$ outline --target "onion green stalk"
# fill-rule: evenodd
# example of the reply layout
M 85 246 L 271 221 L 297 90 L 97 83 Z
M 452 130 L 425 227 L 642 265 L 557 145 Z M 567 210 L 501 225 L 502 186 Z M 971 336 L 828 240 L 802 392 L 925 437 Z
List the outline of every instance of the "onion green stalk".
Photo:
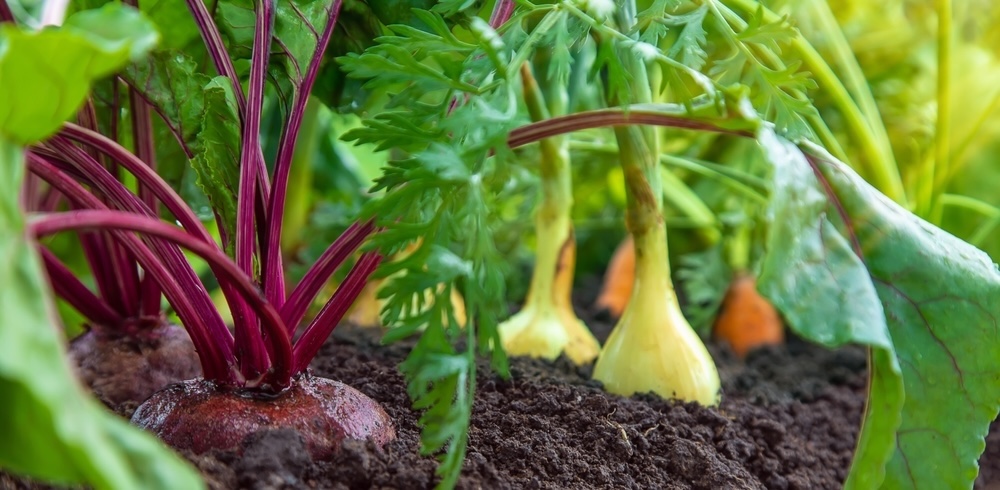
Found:
M 664 397 L 713 405 L 718 402 L 720 383 L 718 373 L 710 354 L 682 314 L 671 279 L 662 198 L 662 184 L 658 162 L 658 140 L 653 129 L 630 126 L 615 128 L 626 189 L 626 225 L 634 239 L 636 267 L 635 281 L 632 293 L 622 315 L 601 351 L 592 376 L 603 383 L 607 391 L 623 395 L 652 392 Z M 629 50 L 621 49 L 622 63 L 636 82 L 629 88 L 634 103 L 652 102 L 651 87 L 637 81 L 648 80 L 645 65 Z M 620 28 L 626 30 L 635 23 L 635 6 L 632 0 L 619 1 L 616 16 Z M 609 103 L 619 103 L 614 96 L 609 96 Z
M 542 140 L 540 172 L 542 187 L 541 201 L 535 219 L 537 242 L 536 261 L 528 294 L 523 309 L 497 327 L 504 348 L 508 354 L 554 359 L 563 353 L 573 362 L 579 364 L 589 363 L 597 356 L 600 345 L 583 322 L 574 313 L 571 301 L 576 249 L 571 212 L 573 202 L 568 139 L 565 135 Z M 550 111 L 546 107 L 541 90 L 526 63 L 521 69 L 525 101 L 532 119 L 536 121 L 547 119 Z M 568 80 L 549 79 L 549 109 L 558 115 L 565 113 L 567 98 L 565 87 Z

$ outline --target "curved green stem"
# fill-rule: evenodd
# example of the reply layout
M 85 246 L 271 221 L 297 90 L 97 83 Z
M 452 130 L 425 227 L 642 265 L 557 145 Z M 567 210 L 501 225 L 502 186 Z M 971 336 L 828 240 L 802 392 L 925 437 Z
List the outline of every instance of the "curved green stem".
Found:
M 849 93 L 843 82 L 812 45 L 802 35 L 791 40 L 791 47 L 797 51 L 802 58 L 806 68 L 812 73 L 820 87 L 827 91 L 836 107 L 842 114 L 849 130 L 856 139 L 864 157 L 862 170 L 876 187 L 894 201 L 906 205 L 907 200 L 900 173 L 883 125 L 871 114 L 872 107 L 877 112 L 874 100 L 869 91 L 859 90 L 856 95 L 861 99 L 870 99 L 862 104 L 869 108 L 868 118 Z M 764 14 L 764 21 L 771 23 L 781 21 L 781 17 L 755 0 L 725 0 L 745 13 L 752 13 L 761 8 Z M 732 20 L 727 15 L 727 20 L 745 25 L 745 21 L 736 16 Z
M 841 72 L 840 80 L 844 82 L 845 86 L 856 102 L 862 114 L 875 134 L 875 137 L 885 154 L 892 155 L 892 148 L 885 129 L 885 125 L 870 86 L 852 49 L 843 31 L 838 24 L 826 0 L 811 0 L 808 4 L 814 11 L 814 19 L 820 28 L 818 34 L 822 35 L 830 50 L 835 64 Z
M 695 231 L 698 237 L 705 245 L 709 246 L 717 242 L 721 237 L 716 216 L 703 200 L 682 180 L 669 169 L 661 167 L 662 185 L 664 189 L 663 198 L 671 205 L 698 225 Z M 665 155 L 661 155 L 660 161 L 663 161 Z
M 937 112 L 935 124 L 934 155 L 931 168 L 925 169 L 921 176 L 920 198 L 918 202 L 918 215 L 925 217 L 933 223 L 938 224 L 941 218 L 940 213 L 934 212 L 936 202 L 941 194 L 949 172 L 951 99 L 951 62 L 953 29 L 951 0 L 936 0 L 938 19 L 937 52 L 938 69 L 937 74 Z

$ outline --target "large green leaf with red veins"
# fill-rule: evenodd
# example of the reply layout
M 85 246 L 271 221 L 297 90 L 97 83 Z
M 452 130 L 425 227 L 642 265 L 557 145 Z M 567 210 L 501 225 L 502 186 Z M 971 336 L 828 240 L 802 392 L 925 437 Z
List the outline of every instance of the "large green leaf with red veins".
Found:
M 765 127 L 761 129 L 757 138 L 775 172 L 767 257 L 762 267 L 758 288 L 780 309 L 796 333 L 829 346 L 858 341 L 872 347 L 870 396 L 847 488 L 971 488 L 978 471 L 978 459 L 984 448 L 984 438 L 1000 404 L 1000 342 L 996 321 L 1000 313 L 1000 273 L 986 254 L 921 220 L 881 195 L 848 167 L 821 150 L 810 146 L 806 154 Z
M 323 35 L 338 3 L 332 0 L 294 0 L 275 2 L 273 40 L 271 48 L 271 58 L 269 64 L 270 79 L 282 100 L 288 105 L 304 82 L 317 46 Z M 255 15 L 253 2 L 246 0 L 232 0 L 219 3 L 219 28 L 226 37 L 231 54 L 235 57 L 249 59 L 255 32 Z
M 197 63 L 189 56 L 178 51 L 163 51 L 156 52 L 130 65 L 121 75 L 129 84 L 140 92 L 144 98 L 163 119 L 178 139 L 186 146 L 189 153 L 196 135 L 200 130 L 204 104 L 204 88 L 212 78 L 198 71 Z
M 832 347 L 854 342 L 873 347 L 872 372 L 878 375 L 872 382 L 879 387 L 879 401 L 868 405 L 851 476 L 861 488 L 877 487 L 894 446 L 893 438 L 904 402 L 903 383 L 881 300 L 869 272 L 849 239 L 839 232 L 830 216 L 828 195 L 817 179 L 805 156 L 795 145 L 776 136 L 770 128 L 764 126 L 757 138 L 768 161 L 773 164 L 772 197 L 767 210 L 770 223 L 767 240 L 767 252 L 758 281 L 758 289 L 782 312 L 791 328 L 807 339 Z

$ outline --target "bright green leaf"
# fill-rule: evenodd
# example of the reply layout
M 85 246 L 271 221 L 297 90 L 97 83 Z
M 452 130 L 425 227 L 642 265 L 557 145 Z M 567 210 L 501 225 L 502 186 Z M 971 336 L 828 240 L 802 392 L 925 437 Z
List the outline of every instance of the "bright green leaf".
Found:
M 971 488 L 978 472 L 978 460 L 985 447 L 984 439 L 1000 405 L 1000 342 L 996 331 L 1000 310 L 1000 273 L 987 255 L 947 233 L 924 222 L 877 192 L 846 166 L 826 155 L 813 160 L 833 194 L 832 199 L 846 216 L 846 225 L 855 237 L 882 302 L 903 375 L 906 397 L 901 424 L 895 435 L 897 447 L 886 469 L 885 488 Z M 873 390 L 869 403 L 882 403 L 884 396 Z
M 67 18 L 64 26 L 35 32 L 25 32 L 9 24 L 0 25 L 0 102 L 0 131 L 11 141 L 21 144 L 36 141 L 51 133 L 81 106 L 93 80 L 111 74 L 129 60 L 139 57 L 152 47 L 158 39 L 156 29 L 144 16 L 134 9 L 117 4 L 109 4 L 98 10 L 80 12 Z
M 853 342 L 873 347 L 878 359 L 879 399 L 868 406 L 856 456 L 853 475 L 865 489 L 877 486 L 893 448 L 893 438 L 904 402 L 903 383 L 882 304 L 865 264 L 859 259 L 847 238 L 841 235 L 827 215 L 829 202 L 805 157 L 796 146 L 776 136 L 770 128 L 760 129 L 759 141 L 769 162 L 773 165 L 773 191 L 768 211 L 770 223 L 767 241 L 767 252 L 758 281 L 758 288 L 785 317 L 790 327 L 808 339 L 831 347 Z
M 200 32 L 184 0 L 144 0 L 139 3 L 141 11 L 147 15 L 156 25 L 162 36 L 161 48 L 170 49 L 192 48 L 195 43 L 200 42 Z
M 794 326 L 810 339 L 828 346 L 838 346 L 852 341 L 888 349 L 893 347 L 888 330 L 884 323 L 882 306 L 863 262 L 858 258 L 847 239 L 838 232 L 827 216 L 828 201 L 801 151 L 793 144 L 779 138 L 767 130 L 762 130 L 759 141 L 774 169 L 772 198 L 768 211 L 770 224 L 767 253 L 759 279 L 761 291 L 772 299 Z M 816 317 L 834 320 L 826 322 L 810 321 Z
M 668 56 L 696 70 L 700 70 L 704 64 L 707 54 L 704 49 L 706 42 L 706 32 L 703 25 L 708 9 L 706 4 L 683 15 L 668 16 L 664 23 L 669 26 L 680 29 L 676 39 L 667 53 Z
M 759 140 L 775 169 L 769 250 L 759 285 L 801 335 L 832 345 L 854 340 L 872 345 L 871 389 L 858 449 L 847 486 L 853 488 L 972 488 L 990 422 L 996 417 L 1000 399 L 1000 344 L 995 333 L 1000 310 L 1000 273 L 986 254 L 926 223 L 884 197 L 843 164 L 817 148 L 807 157 L 797 148 L 762 129 Z
M 108 52 L 119 52 L 124 49 L 129 59 L 136 59 L 142 57 L 156 46 L 160 39 L 160 34 L 144 15 L 131 8 L 118 4 L 109 3 L 100 9 L 82 11 L 68 17 L 58 31 L 73 30 L 85 35 L 89 39 L 97 41 Z M 100 60 L 94 59 L 93 66 L 100 66 Z M 116 61 L 114 67 L 120 66 Z M 110 59 L 103 63 L 111 63 Z
M 163 118 L 172 131 L 189 147 L 193 145 L 195 135 L 199 132 L 204 109 L 204 98 L 201 94 L 210 80 L 208 76 L 198 72 L 196 62 L 183 53 L 172 51 L 160 51 L 130 65 L 122 75 L 130 85 L 138 90 Z
M 204 111 L 204 88 L 212 79 L 199 71 L 198 64 L 186 53 L 175 50 L 157 51 L 130 65 L 122 75 L 129 85 L 138 91 L 160 117 L 152 118 L 156 144 L 157 172 L 174 187 L 203 220 L 209 220 L 213 216 L 209 201 L 197 184 L 197 177 L 188 162 L 198 151 L 196 137 L 201 128 Z
M 280 2 L 276 3 L 275 36 L 280 41 L 279 45 L 283 53 L 282 59 L 288 77 L 298 85 L 304 77 L 310 61 L 314 54 L 320 35 L 323 31 L 333 7 L 333 2 L 329 0 L 322 0 L 304 1 L 299 0 L 287 2 Z
M 25 234 L 25 219 L 17 201 L 24 172 L 23 146 L 50 135 L 82 104 L 92 80 L 117 70 L 131 58 L 142 55 L 156 40 L 155 30 L 138 12 L 119 5 L 109 5 L 97 11 L 84 11 L 69 18 L 63 28 L 51 28 L 38 33 L 24 33 L 9 25 L 0 26 L 0 78 L 3 88 L 0 106 L 0 281 L 9 287 L 0 288 L 0 389 L 5 398 L 0 407 L 0 466 L 39 479 L 67 484 L 86 484 L 96 488 L 136 488 L 163 489 L 204 487 L 197 473 L 148 434 L 143 433 L 101 408 L 76 382 L 68 364 L 48 287 L 35 247 Z

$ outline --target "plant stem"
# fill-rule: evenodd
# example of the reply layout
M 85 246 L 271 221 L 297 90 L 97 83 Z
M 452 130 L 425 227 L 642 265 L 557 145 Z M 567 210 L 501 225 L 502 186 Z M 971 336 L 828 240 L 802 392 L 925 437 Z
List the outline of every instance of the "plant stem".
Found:
M 81 234 L 85 253 L 95 277 L 101 296 L 118 312 L 127 317 L 137 316 L 139 303 L 137 293 L 138 275 L 134 261 L 123 246 L 101 233 Z M 135 197 L 106 169 L 88 153 L 74 145 L 66 139 L 56 136 L 48 142 L 79 172 L 84 175 L 90 175 L 92 185 L 101 190 L 107 202 L 134 204 Z
M 193 16 L 205 45 L 212 59 L 217 71 L 220 75 L 228 77 L 232 85 L 241 119 L 245 118 L 247 102 L 245 94 L 229 54 L 223 41 L 217 26 L 214 21 L 203 0 L 186 0 L 187 5 Z
M 535 225 L 538 247 L 535 264 L 525 308 L 529 305 L 571 309 L 570 298 L 574 272 L 575 243 L 571 212 L 573 203 L 572 180 L 567 137 L 558 136 L 540 140 L 541 158 L 539 167 L 542 187 L 541 198 L 535 218 Z M 542 92 L 526 62 L 521 68 L 524 97 L 531 119 L 537 121 L 548 119 L 549 113 Z M 565 114 L 567 100 L 566 89 L 556 88 L 550 91 L 549 104 L 555 114 Z M 553 85 L 565 84 L 565 80 L 549 81 Z
M 37 210 L 40 212 L 53 212 L 59 209 L 60 205 L 63 201 L 63 195 L 56 190 L 50 187 L 41 198 L 39 206 Z
M 661 263 L 669 264 L 666 245 L 666 230 L 662 216 L 663 202 L 662 180 L 658 162 L 659 142 L 655 132 L 648 128 L 632 126 L 618 126 L 614 130 L 619 149 L 619 159 L 624 176 L 626 195 L 626 227 L 635 241 L 636 271 L 659 269 Z M 647 82 L 647 70 L 645 64 L 627 49 L 619 48 L 624 69 L 632 76 L 631 92 L 632 102 L 648 103 L 653 100 L 652 90 Z M 619 0 L 615 19 L 620 29 L 630 30 L 636 21 L 636 9 L 634 0 Z M 621 103 L 612 98 L 609 103 Z
M 151 235 L 186 248 L 206 261 L 220 281 L 226 281 L 236 289 L 260 318 L 271 339 L 274 373 L 274 381 L 279 387 L 288 385 L 291 374 L 291 344 L 282 324 L 277 310 L 264 299 L 251 279 L 247 276 L 223 253 L 213 245 L 199 240 L 181 229 L 154 219 L 125 212 L 105 210 L 89 210 L 61 213 L 47 216 L 31 223 L 31 231 L 36 237 L 64 231 L 89 229 L 124 230 Z M 119 236 L 140 261 L 164 286 L 164 290 L 173 290 L 174 296 L 185 297 L 185 288 L 199 287 L 205 289 L 202 284 L 182 284 L 174 279 L 170 272 L 153 252 L 134 236 L 123 234 Z
M 798 36 L 791 41 L 791 47 L 797 51 L 820 86 L 828 92 L 834 104 L 844 117 L 848 128 L 856 139 L 864 156 L 862 169 L 871 180 L 874 186 L 896 202 L 906 205 L 906 197 L 899 170 L 881 120 L 877 125 L 875 115 L 870 115 L 867 121 L 860 107 L 851 97 L 842 81 L 811 44 L 803 36 Z M 762 8 L 765 23 L 781 22 L 781 17 L 755 0 L 724 0 L 749 15 Z M 857 96 L 870 99 L 863 104 L 868 108 L 877 107 L 869 91 L 859 90 Z M 745 22 L 737 15 L 727 16 L 728 21 L 745 26 Z
M 24 178 L 19 195 L 20 205 L 23 210 L 29 212 L 35 212 L 39 211 L 38 207 L 41 191 L 41 181 L 31 174 L 27 174 Z
M 249 278 L 256 279 L 260 276 L 255 269 L 255 258 L 263 258 L 261 247 L 264 243 L 259 243 L 255 231 L 256 206 L 258 198 L 258 179 L 267 176 L 260 139 L 260 120 L 263 103 L 266 72 L 272 36 L 273 16 L 273 0 L 258 0 L 255 7 L 256 19 L 250 71 L 247 107 L 243 121 L 242 139 L 235 239 L 235 262 Z M 234 319 L 236 352 L 242 374 L 248 379 L 256 379 L 264 373 L 267 367 L 266 347 L 260 331 L 259 321 L 248 310 L 248 304 L 238 303 L 231 307 Z M 265 221 L 256 222 L 258 229 L 268 229 Z
M 945 177 L 949 174 L 950 160 L 951 105 L 951 63 L 953 39 L 952 0 L 935 0 L 938 19 L 937 52 L 937 111 L 935 125 L 934 152 L 933 166 L 922 175 L 921 197 L 918 209 L 924 212 L 917 214 L 926 218 L 932 223 L 936 224 L 940 223 L 941 216 L 932 212 L 946 182 Z
M 331 298 L 303 333 L 301 337 L 294 346 L 294 372 L 304 371 L 332 332 L 363 289 L 368 279 L 382 260 L 382 256 L 377 253 L 370 252 L 363 255 L 348 274 Z
M 154 143 L 150 105 L 138 95 L 138 91 L 129 87 L 129 101 L 132 112 L 132 130 L 136 156 L 152 170 L 156 169 L 156 155 Z M 160 292 L 155 280 L 147 273 L 139 284 L 140 316 L 157 316 L 160 312 Z M 159 216 L 156 198 L 151 189 L 140 183 L 139 190 L 140 198 L 152 211 L 155 216 Z
M 5 23 L 15 23 L 15 19 L 13 14 L 6 0 L 0 0 L 0 24 Z
M 342 2 L 338 0 L 332 6 L 324 29 L 319 38 L 307 71 L 301 83 L 295 89 L 295 99 L 280 139 L 277 159 L 274 172 L 273 187 L 270 195 L 267 214 L 269 218 L 264 260 L 265 270 L 262 281 L 266 297 L 273 304 L 280 308 L 285 300 L 285 288 L 281 252 L 281 238 L 289 174 L 310 94 L 331 36 L 337 22 Z
M 231 335 L 211 302 L 205 289 L 179 250 L 171 250 L 160 243 L 154 243 L 161 257 L 167 259 L 172 266 L 171 274 L 164 278 L 157 278 L 188 331 L 200 357 L 205 378 L 231 383 L 234 379 L 229 367 L 235 364 Z M 107 211 L 107 206 L 71 178 L 40 156 L 27 152 L 28 169 L 37 174 L 65 195 L 69 201 L 79 207 Z M 132 240 L 138 241 L 134 236 L 116 233 L 122 243 L 128 244 Z M 188 289 L 176 288 L 166 282 L 175 283 L 179 280 L 188 284 Z M 150 271 L 149 264 L 143 264 L 144 269 Z
M 139 276 L 134 260 L 122 246 L 102 234 L 87 234 L 83 241 L 85 247 L 94 249 L 88 255 L 92 271 L 106 277 L 98 283 L 100 293 L 116 310 L 127 316 L 133 316 L 139 313 L 140 297 L 138 293 Z M 73 153 L 82 156 L 84 161 L 89 156 L 95 166 L 107 169 L 113 181 L 120 178 L 118 165 L 113 161 L 109 161 L 93 148 L 85 147 L 81 151 L 73 147 Z M 93 131 L 99 131 L 99 124 L 93 100 L 88 99 L 78 113 L 77 118 L 81 125 Z
M 745 137 L 753 137 L 753 132 L 749 130 L 749 122 L 745 127 L 733 125 L 734 121 L 720 118 L 709 118 L 688 114 L 683 107 L 671 104 L 637 104 L 626 107 L 618 107 L 580 112 L 525 125 L 511 131 L 508 138 L 508 145 L 515 148 L 553 136 L 588 129 L 636 125 L 651 125 L 714 132 Z
M 375 229 L 374 221 L 369 221 L 362 224 L 354 223 L 329 246 L 293 290 L 288 300 L 281 309 L 282 318 L 291 335 L 302 320 L 309 306 L 329 278 L 336 270 L 364 241 Z
M 66 122 L 58 136 L 49 141 L 53 141 L 62 136 L 90 147 L 107 155 L 116 165 L 120 165 L 135 176 L 135 178 L 153 193 L 186 231 L 205 242 L 214 245 L 215 241 L 182 198 L 155 172 L 130 152 L 114 141 L 97 132 Z M 98 164 L 91 164 L 82 174 L 101 179 L 105 186 L 101 191 L 108 196 L 120 196 L 118 208 L 136 210 L 146 207 L 116 179 Z M 231 308 L 242 303 L 241 297 L 227 285 L 220 285 Z M 74 154 L 78 149 L 70 145 L 69 154 Z M 86 158 L 77 160 L 76 164 L 87 164 Z M 189 266 L 184 273 L 194 275 Z M 143 212 L 151 216 L 152 212 L 147 208 Z M 222 325 L 227 337 L 230 332 Z
M 886 131 L 885 125 L 868 81 L 843 31 L 840 27 L 826 0 L 811 0 L 807 3 L 814 11 L 814 18 L 819 26 L 819 33 L 830 48 L 834 62 L 843 74 L 838 78 L 843 81 L 874 134 L 883 155 L 893 155 L 891 144 Z M 801 42 L 804 48 L 808 43 L 804 38 Z
M 66 12 L 69 4 L 69 0 L 45 0 L 42 7 L 40 22 L 40 26 L 56 26 L 61 25 L 66 15 Z
M 81 127 L 71 123 L 65 123 L 59 134 L 71 140 L 91 146 L 107 155 L 118 164 L 134 175 L 139 182 L 148 187 L 185 230 L 208 243 L 214 243 L 214 240 L 187 204 L 166 181 L 130 152 L 117 143 L 99 133 Z
M 685 158 L 664 153 L 659 156 L 660 163 L 672 167 L 677 167 L 716 181 L 725 186 L 758 203 L 766 204 L 767 200 L 765 196 L 769 185 L 763 179 L 727 165 L 723 165 L 693 158 Z M 570 142 L 571 150 L 617 154 L 617 145 L 574 140 Z
M 718 374 L 710 355 L 681 313 L 671 279 L 665 222 L 662 213 L 663 202 L 662 183 L 658 161 L 658 141 L 652 128 L 628 127 L 614 127 L 626 189 L 626 225 L 634 240 L 635 274 L 632 292 L 619 320 L 609 336 L 594 367 L 593 377 L 603 382 L 609 392 L 625 395 L 653 391 L 665 397 L 671 396 L 708 405 L 717 404 L 719 383 Z M 618 50 L 624 70 L 631 75 L 634 82 L 630 87 L 630 97 L 637 102 L 648 102 L 650 98 L 645 66 L 639 58 L 619 43 Z M 635 23 L 635 8 L 633 0 L 622 0 L 615 18 L 619 28 L 631 32 Z M 621 103 L 609 95 L 608 104 Z
M 91 292 L 52 252 L 43 246 L 39 246 L 39 248 L 45 269 L 54 292 L 65 300 L 85 317 L 90 322 L 95 325 L 113 328 L 124 323 L 124 318 L 99 297 Z
M 528 294 L 521 310 L 496 327 L 505 351 L 512 355 L 524 355 L 554 359 L 564 353 L 573 363 L 582 364 L 592 361 L 599 351 L 599 343 L 574 313 L 571 302 L 572 288 L 575 265 L 576 245 L 571 214 L 573 199 L 568 136 L 557 136 L 541 140 L 540 177 L 541 195 L 535 216 L 535 226 L 537 241 L 536 258 Z M 531 118 L 536 121 L 548 119 L 550 113 L 561 114 L 566 113 L 568 102 L 568 71 L 552 73 L 544 79 L 545 95 L 535 78 L 528 62 L 520 65 L 524 99 Z M 544 69 L 551 57 L 549 48 L 539 48 L 533 64 Z
M 302 123 L 301 135 L 297 140 L 293 154 L 287 179 L 287 184 L 279 186 L 276 179 L 272 194 L 272 202 L 279 189 L 286 189 L 283 209 L 272 208 L 271 215 L 281 214 L 281 218 L 272 219 L 269 223 L 273 230 L 277 219 L 281 219 L 281 227 L 278 239 L 278 246 L 282 257 L 300 247 L 309 237 L 303 235 L 310 217 L 310 212 L 316 198 L 315 193 L 301 191 L 311 188 L 314 178 L 313 159 L 322 140 L 330 138 L 330 125 L 326 124 L 330 117 L 330 113 L 318 99 L 311 97 L 305 108 Z M 281 296 L 281 305 L 288 298 L 284 292 Z M 287 188 L 299 190 L 288 194 Z
M 704 245 L 711 246 L 721 238 L 718 221 L 715 214 L 701 198 L 681 179 L 669 169 L 663 168 L 661 172 L 661 184 L 664 189 L 663 197 L 672 207 L 697 224 L 695 233 Z M 661 155 L 660 161 L 666 161 Z
M 516 7 L 516 2 L 512 0 L 497 0 L 489 20 L 489 25 L 495 29 L 497 29 L 509 20 L 513 13 Z

